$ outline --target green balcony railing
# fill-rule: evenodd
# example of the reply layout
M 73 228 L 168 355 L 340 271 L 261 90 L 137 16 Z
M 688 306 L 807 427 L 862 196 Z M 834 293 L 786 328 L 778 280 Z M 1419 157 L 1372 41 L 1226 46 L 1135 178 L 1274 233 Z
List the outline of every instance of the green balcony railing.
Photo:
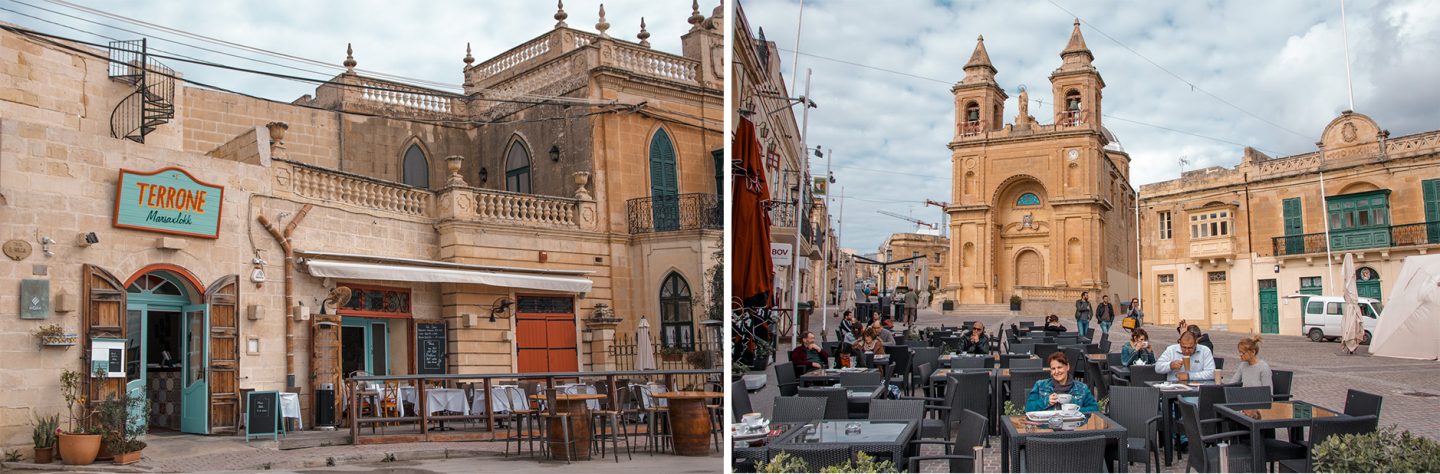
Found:
M 1440 244 L 1440 220 L 1427 222 L 1387 226 L 1375 226 L 1353 229 L 1333 230 L 1329 233 L 1330 251 L 1368 249 L 1431 244 Z M 1322 253 L 1326 251 L 1326 233 L 1312 233 L 1308 234 L 1273 237 L 1274 256 L 1278 256 Z

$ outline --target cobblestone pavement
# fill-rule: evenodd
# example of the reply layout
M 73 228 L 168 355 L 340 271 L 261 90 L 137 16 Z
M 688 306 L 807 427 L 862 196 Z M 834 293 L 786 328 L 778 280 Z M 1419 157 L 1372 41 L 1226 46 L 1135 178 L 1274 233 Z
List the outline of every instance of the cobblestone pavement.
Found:
M 562 462 L 544 462 L 522 457 L 494 457 L 455 459 L 433 459 L 359 464 L 329 468 L 273 471 L 282 473 L 319 474 L 426 474 L 490 472 L 525 473 L 547 473 L 570 472 L 578 470 L 593 474 L 639 472 L 690 473 L 723 473 L 723 458 L 718 455 L 703 457 L 684 457 L 641 454 L 637 453 L 632 459 L 627 459 L 622 455 L 618 463 L 611 459 L 580 462 L 569 464 Z M 247 472 L 251 471 L 214 471 L 218 472 Z
M 1293 370 L 1295 375 L 1292 391 L 1294 398 L 1337 410 L 1343 409 L 1347 390 L 1356 389 L 1384 396 L 1380 426 L 1397 425 L 1403 429 L 1434 439 L 1440 439 L 1440 418 L 1433 416 L 1435 408 L 1440 406 L 1440 387 L 1434 383 L 1440 379 L 1440 363 L 1370 356 L 1366 345 L 1355 355 L 1345 355 L 1337 342 L 1313 343 L 1303 336 L 1265 335 L 1259 356 L 1275 370 Z M 1038 318 L 1016 317 L 1008 315 L 986 316 L 941 315 L 938 311 L 921 310 L 916 327 L 957 326 L 965 320 L 981 321 L 991 330 L 1023 320 L 1039 322 Z M 1227 367 L 1240 363 L 1236 343 L 1249 334 L 1215 331 L 1209 333 L 1214 344 L 1216 356 L 1227 358 Z M 771 383 L 751 396 L 753 408 L 769 417 L 778 391 Z M 997 472 L 1000 468 L 999 437 L 991 437 L 989 448 L 985 450 L 985 472 Z M 1146 326 L 1156 342 L 1169 342 L 1174 327 Z M 1111 337 L 1118 345 L 1129 337 L 1118 324 L 1112 327 Z M 1180 457 L 1175 464 L 1161 472 L 1184 472 L 1184 460 Z M 820 333 L 820 319 L 817 312 L 810 322 L 811 330 Z M 940 463 L 922 469 L 927 472 L 944 472 Z M 833 317 L 828 321 L 831 332 L 839 320 Z M 782 342 L 780 349 L 787 352 L 790 347 L 787 340 Z M 934 451 L 926 449 L 922 454 L 939 454 L 938 448 Z M 766 372 L 774 379 L 773 369 Z M 831 308 L 830 315 L 839 314 Z

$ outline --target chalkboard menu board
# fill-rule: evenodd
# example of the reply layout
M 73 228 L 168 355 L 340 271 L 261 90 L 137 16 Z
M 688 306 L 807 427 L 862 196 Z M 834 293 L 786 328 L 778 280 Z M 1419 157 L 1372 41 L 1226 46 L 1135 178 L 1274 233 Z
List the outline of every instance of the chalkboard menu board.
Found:
M 446 342 L 446 324 L 442 322 L 436 323 L 416 322 L 416 339 L 417 373 L 422 375 L 433 374 L 446 374 L 446 356 L 445 352 Z
M 246 406 L 246 442 L 252 437 L 270 436 L 278 438 L 280 414 L 279 401 L 279 393 L 275 391 L 252 391 L 247 393 Z

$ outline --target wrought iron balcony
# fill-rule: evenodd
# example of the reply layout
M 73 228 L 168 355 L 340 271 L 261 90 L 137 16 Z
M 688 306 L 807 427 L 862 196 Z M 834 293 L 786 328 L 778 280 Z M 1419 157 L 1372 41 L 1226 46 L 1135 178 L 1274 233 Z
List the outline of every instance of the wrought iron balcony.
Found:
M 723 205 L 717 195 L 708 193 L 691 193 L 666 196 L 654 196 L 632 199 L 626 202 L 629 232 L 633 234 L 705 229 L 723 230 Z
M 1440 220 L 1427 222 L 1387 226 L 1374 226 L 1356 229 L 1334 230 L 1330 232 L 1330 247 L 1331 251 L 1369 249 L 1432 244 L 1440 244 Z M 1309 234 L 1273 237 L 1274 256 L 1279 256 L 1324 253 L 1326 249 L 1325 233 L 1313 233 Z

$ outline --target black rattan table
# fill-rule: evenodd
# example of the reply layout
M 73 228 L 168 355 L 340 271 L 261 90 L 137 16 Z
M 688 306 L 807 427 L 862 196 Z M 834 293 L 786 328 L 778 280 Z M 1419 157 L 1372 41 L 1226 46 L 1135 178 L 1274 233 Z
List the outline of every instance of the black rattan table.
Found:
M 812 423 L 802 424 L 778 437 L 769 444 L 769 456 L 772 458 L 787 447 L 794 446 L 810 447 L 828 445 L 839 445 L 848 446 L 851 458 L 859 452 L 888 454 L 897 467 L 906 465 L 909 446 L 918 431 L 919 420 L 818 420 Z M 846 433 L 847 427 L 853 424 L 859 428 L 859 433 Z M 817 471 L 827 466 L 810 466 Z

